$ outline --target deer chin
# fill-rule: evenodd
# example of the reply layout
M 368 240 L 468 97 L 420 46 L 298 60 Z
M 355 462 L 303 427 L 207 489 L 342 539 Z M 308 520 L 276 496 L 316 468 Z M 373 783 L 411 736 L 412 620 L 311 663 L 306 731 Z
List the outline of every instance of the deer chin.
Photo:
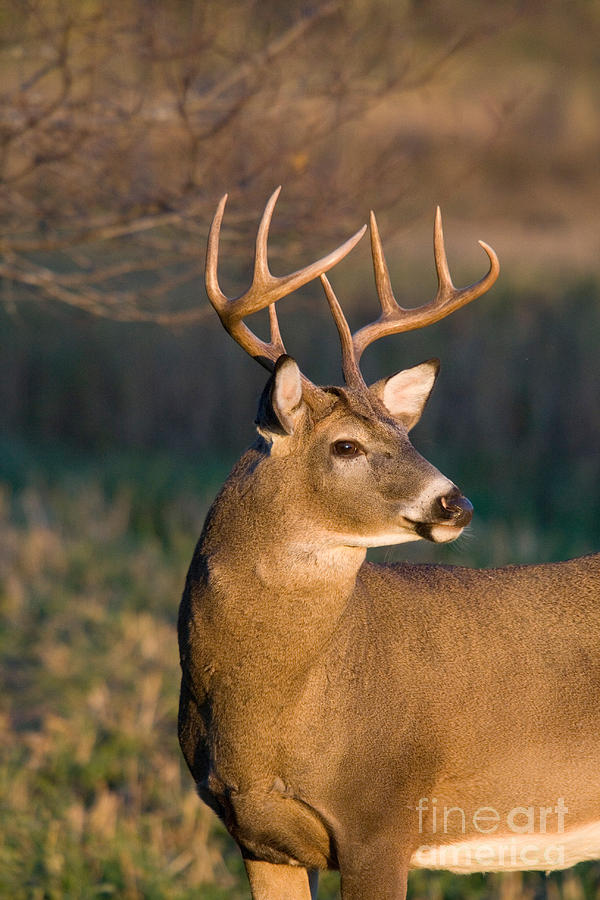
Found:
M 454 541 L 463 533 L 465 526 L 456 526 L 444 524 L 439 524 L 431 527 L 430 533 L 432 534 L 430 540 L 436 543 L 444 543 Z
M 461 535 L 466 525 L 457 525 L 447 522 L 439 522 L 435 523 L 427 522 L 423 523 L 414 523 L 415 533 L 421 538 L 434 543 L 445 543 L 454 541 Z
M 343 533 L 336 533 L 334 539 L 335 545 L 346 547 L 374 548 L 394 545 L 421 540 L 423 536 L 418 533 L 414 523 L 408 520 L 403 520 L 402 523 L 388 531 L 358 534 Z
M 455 541 L 462 533 L 467 525 L 458 525 L 447 522 L 420 522 L 404 518 L 398 528 L 388 532 L 358 537 L 349 535 L 345 536 L 344 545 L 349 546 L 375 547 L 390 546 L 410 542 L 425 540 L 435 543 L 445 543 Z

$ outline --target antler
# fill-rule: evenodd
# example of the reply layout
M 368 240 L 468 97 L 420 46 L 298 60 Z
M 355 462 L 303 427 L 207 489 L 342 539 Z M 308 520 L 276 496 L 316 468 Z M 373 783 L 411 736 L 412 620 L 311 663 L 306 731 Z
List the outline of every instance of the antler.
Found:
M 225 329 L 244 350 L 271 372 L 280 354 L 286 353 L 280 332 L 275 307 L 277 301 L 330 269 L 348 254 L 361 238 L 366 230 L 365 226 L 338 248 L 310 265 L 285 276 L 279 277 L 272 275 L 269 269 L 267 247 L 268 235 L 274 208 L 281 189 L 279 186 L 271 196 L 265 208 L 257 233 L 253 276 L 250 288 L 238 298 L 228 299 L 220 289 L 217 274 L 220 229 L 228 194 L 224 195 L 219 204 L 211 226 L 207 249 L 205 279 L 207 294 Z M 270 342 L 264 341 L 252 332 L 243 321 L 244 317 L 269 306 L 270 330 Z M 304 379 L 305 386 L 311 385 L 308 379 Z
M 489 258 L 490 268 L 485 276 L 470 286 L 460 289 L 455 287 L 451 278 L 445 250 L 440 208 L 437 206 L 434 229 L 434 253 L 438 284 L 438 289 L 433 301 L 418 308 L 406 309 L 400 306 L 395 299 L 374 213 L 370 214 L 371 245 L 376 284 L 382 312 L 377 320 L 363 327 L 352 335 L 340 305 L 326 276 L 321 274 L 321 279 L 338 331 L 342 347 L 342 362 L 344 377 L 347 384 L 362 387 L 366 386 L 359 368 L 359 360 L 365 348 L 379 338 L 416 329 L 436 322 L 485 293 L 495 282 L 499 274 L 499 260 L 494 250 L 482 240 L 478 242 Z

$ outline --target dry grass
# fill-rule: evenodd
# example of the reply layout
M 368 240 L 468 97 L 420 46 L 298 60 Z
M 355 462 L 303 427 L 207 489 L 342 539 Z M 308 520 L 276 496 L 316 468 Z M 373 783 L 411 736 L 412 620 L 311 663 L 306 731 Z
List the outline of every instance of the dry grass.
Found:
M 223 837 L 209 812 L 196 797 L 176 745 L 176 716 L 179 672 L 174 621 L 185 566 L 156 541 L 135 539 L 130 531 L 130 504 L 123 493 L 109 502 L 95 486 L 73 493 L 27 490 L 15 498 L 3 496 L 0 523 L 3 622 L 1 644 L 4 681 L 1 733 L 2 844 L 0 851 L 0 895 L 15 898 L 120 896 L 125 898 L 186 897 L 199 888 L 201 897 L 236 896 L 236 880 L 224 862 Z

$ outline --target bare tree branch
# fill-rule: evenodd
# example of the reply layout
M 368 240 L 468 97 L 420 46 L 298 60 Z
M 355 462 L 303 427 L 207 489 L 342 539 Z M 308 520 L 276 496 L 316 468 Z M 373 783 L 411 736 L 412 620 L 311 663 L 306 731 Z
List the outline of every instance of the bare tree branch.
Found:
M 0 93 L 0 217 L 4 223 L 0 240 L 0 276 L 32 293 L 116 319 L 182 323 L 203 318 L 198 310 L 173 311 L 198 299 L 189 292 L 199 275 L 204 238 L 217 198 L 226 189 L 235 189 L 241 202 L 228 215 L 225 237 L 236 261 L 254 226 L 253 211 L 277 182 L 286 182 L 286 192 L 273 231 L 286 234 L 288 251 L 300 238 L 310 243 L 317 217 L 322 238 L 341 238 L 363 210 L 365 195 L 384 204 L 402 202 L 405 185 L 382 186 L 404 168 L 413 168 L 413 185 L 423 177 L 400 111 L 407 97 L 430 85 L 464 48 L 493 35 L 513 14 L 487 16 L 440 38 L 425 37 L 431 52 L 423 53 L 422 20 L 410 7 L 397 11 L 379 0 L 346 3 L 324 0 L 309 11 L 296 0 L 261 17 L 253 0 L 224 4 L 214 0 L 194 0 L 184 8 L 94 0 L 90 3 L 4 0 L 12 5 L 11 32 L 0 45 L 0 62 L 7 77 Z M 465 172 L 475 165 L 476 155 L 463 154 Z M 293 222 L 286 212 L 294 204 Z

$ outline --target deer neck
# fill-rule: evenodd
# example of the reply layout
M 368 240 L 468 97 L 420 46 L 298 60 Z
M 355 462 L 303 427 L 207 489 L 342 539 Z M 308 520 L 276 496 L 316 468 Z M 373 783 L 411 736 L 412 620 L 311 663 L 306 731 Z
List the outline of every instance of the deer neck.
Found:
M 338 545 L 304 519 L 296 504 L 285 501 L 285 481 L 277 477 L 270 478 L 257 471 L 261 461 L 251 449 L 242 459 L 226 483 L 209 514 L 199 546 L 206 572 L 201 611 L 208 620 L 219 622 L 219 633 L 226 635 L 233 649 L 236 639 L 246 660 L 251 653 L 259 663 L 267 658 L 282 660 L 282 645 L 294 648 L 294 658 L 307 658 L 303 652 L 324 642 L 333 631 L 355 588 L 357 575 L 367 552 L 362 548 Z

